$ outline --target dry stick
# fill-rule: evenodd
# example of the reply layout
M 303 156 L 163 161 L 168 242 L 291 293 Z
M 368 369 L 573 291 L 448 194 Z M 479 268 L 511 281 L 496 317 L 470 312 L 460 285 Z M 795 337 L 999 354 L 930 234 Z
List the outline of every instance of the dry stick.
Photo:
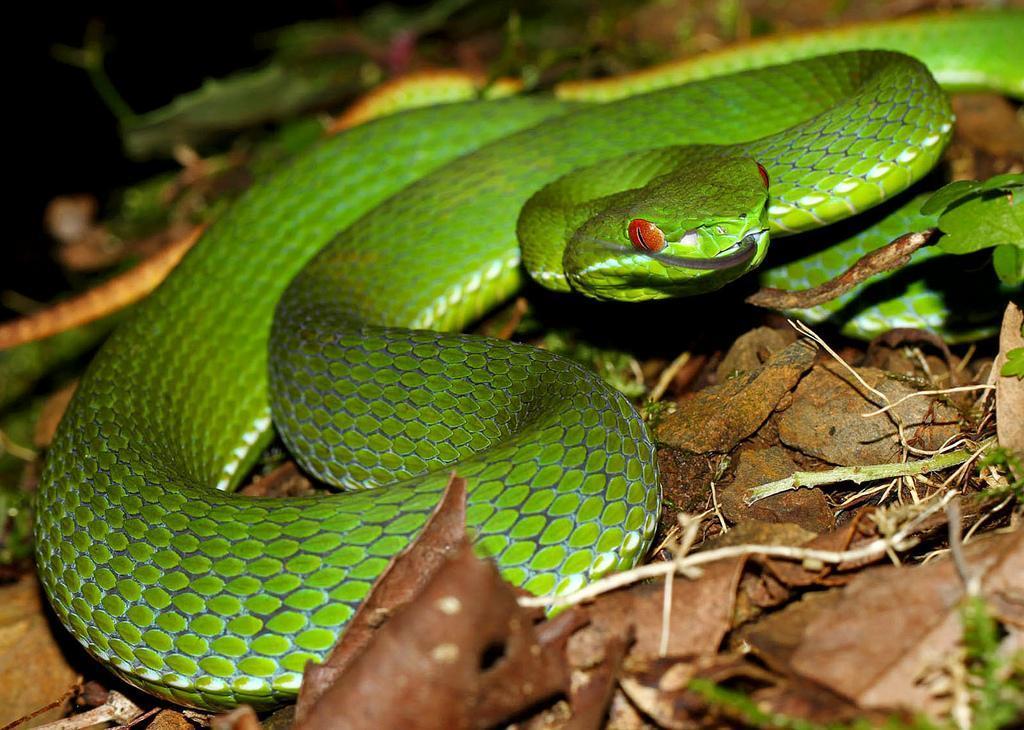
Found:
M 943 389 L 916 391 L 906 395 L 895 401 L 874 411 L 860 414 L 863 417 L 870 417 L 884 413 L 911 398 L 922 396 L 942 395 L 960 392 L 968 392 L 978 390 L 995 390 L 995 386 L 986 384 L 978 384 L 980 385 L 960 386 Z
M 787 321 L 797 332 L 810 338 L 825 350 L 836 362 L 847 370 L 861 385 L 866 390 L 885 402 L 889 402 L 888 397 L 882 392 L 868 384 L 864 378 L 832 349 L 822 337 L 801 321 L 792 319 Z
M 918 541 L 909 536 L 919 525 L 937 511 L 942 509 L 957 492 L 948 492 L 934 505 L 927 508 L 891 536 L 875 539 L 858 548 L 841 551 L 826 550 L 789 546 L 761 545 L 754 544 L 730 546 L 679 557 L 675 560 L 645 565 L 601 579 L 576 592 L 562 596 L 521 597 L 518 601 L 519 605 L 530 608 L 546 607 L 559 608 L 585 602 L 605 593 L 644 580 L 678 572 L 692 578 L 699 566 L 725 559 L 753 555 L 759 555 L 803 562 L 814 570 L 824 564 L 838 564 L 871 560 L 896 551 L 905 551 L 917 545 Z
M 809 487 L 848 481 L 858 483 L 927 473 L 957 465 L 963 464 L 994 443 L 994 439 L 989 439 L 981 444 L 978 450 L 965 449 L 939 454 L 927 459 L 910 462 L 851 466 L 816 472 L 795 472 L 792 476 L 771 482 L 749 490 L 744 500 L 745 504 L 750 505 L 757 501 L 773 495 L 803 487 Z
M 656 384 L 652 389 L 648 398 L 648 402 L 655 402 L 659 401 L 680 369 L 689 362 L 691 355 L 689 351 L 684 351 L 672 361 L 672 363 L 662 371 Z
M 924 231 L 904 234 L 882 247 L 864 255 L 845 272 L 823 284 L 809 289 L 795 291 L 764 287 L 746 299 L 749 304 L 773 309 L 801 309 L 816 306 L 836 298 L 874 275 L 900 268 L 909 262 L 911 254 L 931 241 L 937 232 L 935 227 Z
M 672 597 L 674 583 L 674 579 L 672 573 L 666 573 L 664 577 L 663 606 L 662 604 L 662 623 L 659 647 L 659 657 L 663 657 L 667 656 L 670 636 Z
M 74 695 L 80 688 L 82 684 L 82 678 L 80 675 L 75 683 L 69 687 L 61 697 L 45 705 L 18 719 L 3 726 L 0 730 L 10 730 L 24 724 L 43 713 L 47 712 L 60 706 Z
M 112 730 L 127 730 L 156 715 L 161 712 L 163 708 L 157 706 L 134 718 L 127 722 L 110 729 Z
M 116 722 L 120 724 L 128 723 L 143 713 L 141 709 L 125 696 L 116 691 L 110 691 L 107 702 L 100 706 L 81 714 L 40 726 L 36 730 L 79 730 L 103 723 L 110 722 Z
M 696 541 L 700 527 L 707 512 L 698 516 L 681 513 L 676 518 L 683 533 L 682 537 L 675 549 L 679 556 L 689 553 Z M 671 624 L 670 618 L 671 614 L 673 583 L 673 573 L 665 573 L 665 579 L 662 612 L 662 622 L 659 646 L 659 656 L 663 657 L 667 655 L 670 640 Z
M 887 404 L 880 412 L 888 413 L 888 408 L 892 405 L 888 397 L 881 391 L 869 385 L 863 377 L 834 351 L 825 341 L 825 340 L 804 323 L 797 320 L 788 320 L 790 325 L 800 333 L 812 339 L 820 345 L 836 362 L 847 370 L 865 389 Z M 902 419 L 893 411 L 890 415 L 892 420 L 896 425 L 899 442 L 907 452 L 920 456 L 933 456 L 936 452 L 923 450 L 911 446 L 906 438 Z
M 37 458 L 38 454 L 32 449 L 19 444 L 11 439 L 5 431 L 0 431 L 0 455 L 9 454 L 13 457 L 28 462 L 32 462 Z
M 963 540 L 960 502 L 957 498 L 951 500 L 946 507 L 947 518 L 948 538 L 953 561 L 967 594 L 973 596 L 978 594 L 981 586 L 977 575 L 970 569 L 963 551 Z
M 105 317 L 142 299 L 159 285 L 198 239 L 204 227 L 196 226 L 190 233 L 171 243 L 133 268 L 81 294 L 15 320 L 0 325 L 0 351 L 30 342 L 43 339 Z

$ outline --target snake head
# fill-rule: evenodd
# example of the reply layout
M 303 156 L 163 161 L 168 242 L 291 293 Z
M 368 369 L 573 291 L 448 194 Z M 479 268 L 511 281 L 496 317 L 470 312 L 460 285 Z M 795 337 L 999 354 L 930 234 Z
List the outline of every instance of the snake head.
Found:
M 766 253 L 769 239 L 767 174 L 762 166 L 748 157 L 709 157 L 655 178 L 643 187 L 606 197 L 604 206 L 578 228 L 567 246 L 563 262 L 567 279 L 575 290 L 599 299 L 632 300 L 664 298 L 702 293 L 717 289 L 759 265 Z

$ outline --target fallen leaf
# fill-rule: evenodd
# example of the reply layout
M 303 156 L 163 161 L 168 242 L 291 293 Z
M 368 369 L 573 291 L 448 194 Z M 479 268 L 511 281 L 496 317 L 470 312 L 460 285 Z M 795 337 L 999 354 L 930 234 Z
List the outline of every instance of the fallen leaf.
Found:
M 694 580 L 678 577 L 673 579 L 670 609 L 666 634 L 665 655 L 673 656 L 714 654 L 731 627 L 736 590 L 745 560 L 737 558 L 719 561 L 707 565 L 699 579 Z M 635 640 L 628 653 L 631 660 L 657 658 L 660 654 L 664 627 L 663 614 L 665 581 L 658 581 L 602 595 L 588 609 L 592 624 L 581 631 L 603 630 L 609 634 L 619 633 L 626 627 L 631 628 Z
M 316 703 L 323 691 L 332 686 L 354 658 L 364 650 L 376 633 L 398 609 L 411 603 L 427 584 L 446 559 L 457 553 L 465 534 L 465 481 L 453 476 L 440 502 L 418 538 L 407 548 L 395 556 L 375 582 L 368 597 L 361 605 L 349 623 L 341 639 L 322 665 L 307 665 L 296 709 L 296 721 L 300 723 L 305 720 L 305 711 Z
M 570 676 L 564 647 L 572 631 L 584 621 L 580 610 L 571 610 L 536 626 L 537 612 L 518 607 L 516 589 L 502 580 L 493 562 L 477 559 L 465 532 L 465 481 L 453 477 L 442 500 L 418 539 L 390 563 L 324 666 L 308 668 L 297 708 L 296 729 L 377 727 L 470 728 L 491 726 L 559 694 L 569 694 Z
M 756 558 L 781 582 L 790 587 L 803 587 L 813 585 L 840 585 L 849 582 L 851 574 L 847 572 L 882 559 L 878 557 L 856 562 L 846 562 L 838 564 L 824 564 L 810 568 L 796 561 L 781 560 L 764 557 Z M 803 548 L 830 551 L 843 551 L 878 537 L 877 528 L 867 517 L 875 510 L 871 506 L 858 511 L 839 528 L 828 531 L 796 544 Z
M 0 586 L 0 678 L 0 726 L 6 725 L 59 698 L 62 693 L 76 682 L 77 674 L 67 661 L 53 635 L 43 607 L 39 585 L 34 576 L 30 575 L 13 584 Z M 33 718 L 33 723 L 38 724 L 62 717 L 70 705 L 66 703 Z
M 786 601 L 792 592 L 757 560 L 748 560 L 744 567 L 737 592 L 732 625 L 741 625 L 763 613 L 763 609 L 776 606 Z M 815 534 L 793 523 L 774 523 L 762 522 L 755 519 L 747 519 L 729 530 L 702 543 L 702 549 L 708 550 L 732 546 L 755 544 L 760 545 L 799 545 L 814 538 Z
M 963 638 L 959 610 L 965 590 L 952 560 L 945 557 L 912 567 L 884 566 L 864 571 L 822 604 L 800 602 L 782 610 L 772 621 L 782 622 L 787 631 L 774 635 L 766 629 L 745 636 L 749 644 L 770 665 L 815 682 L 869 710 L 899 708 L 935 714 L 947 709 L 921 677 L 945 664 Z M 983 537 L 963 547 L 969 569 L 981 576 L 982 594 L 1013 603 L 1024 602 L 1024 588 L 1019 577 L 1024 574 L 1024 530 Z M 783 616 L 792 611 L 796 617 Z
M 681 401 L 676 411 L 665 416 L 658 425 L 655 436 L 660 443 L 697 454 L 728 452 L 742 440 L 754 433 L 775 409 L 784 396 L 793 389 L 814 361 L 816 349 L 805 340 L 799 340 L 774 354 L 760 369 L 739 375 L 719 385 L 708 387 Z
M 842 600 L 842 593 L 838 590 L 821 592 L 809 592 L 787 605 L 785 609 L 764 615 L 755 622 L 741 627 L 732 642 L 745 644 L 751 653 L 772 669 L 782 674 L 789 674 L 792 657 L 802 642 L 808 625 L 825 611 L 832 608 Z
M 996 385 L 997 433 L 998 443 L 1003 447 L 1024 455 L 1024 379 L 1013 375 L 997 376 Z M 1019 305 L 1010 301 L 1005 311 L 1001 328 L 999 354 L 993 366 L 997 375 L 1006 361 L 1008 352 L 1013 349 L 1024 348 L 1024 315 Z
M 573 667 L 570 696 L 571 719 L 563 725 L 564 730 L 597 730 L 602 727 L 613 695 L 617 687 L 617 678 L 631 640 L 628 631 L 602 637 L 598 656 L 593 653 L 594 646 L 588 647 L 589 653 L 579 645 L 594 637 L 595 633 L 582 630 L 570 637 L 567 646 L 567 655 L 570 663 Z
M 863 416 L 888 404 L 880 397 L 868 391 L 846 368 L 834 361 L 814 367 L 801 381 L 793 395 L 793 402 L 778 418 L 779 438 L 788 446 L 833 464 L 852 465 L 887 463 L 898 459 L 902 451 L 896 420 L 903 423 L 905 439 L 912 445 L 923 450 L 937 450 L 952 436 L 957 435 L 959 414 L 955 408 L 932 396 L 910 397 L 884 413 L 871 416 Z M 870 368 L 860 368 L 856 371 L 869 385 L 885 395 L 891 404 L 918 391 L 903 378 Z
M 722 512 L 728 521 L 733 524 L 753 519 L 763 522 L 796 524 L 813 533 L 827 532 L 834 528 L 834 517 L 823 492 L 820 488 L 794 490 L 774 495 L 748 506 L 744 499 L 745 492 L 753 487 L 790 476 L 801 468 L 790 458 L 787 451 L 780 447 L 771 447 L 763 449 L 743 449 L 739 453 L 733 479 L 730 483 L 718 488 L 718 498 Z
M 257 477 L 250 483 L 240 489 L 239 493 L 249 497 L 294 497 L 314 494 L 315 490 L 310 479 L 300 471 L 294 461 L 289 460 L 279 466 L 263 477 Z
M 745 333 L 736 339 L 715 370 L 717 382 L 722 383 L 739 373 L 757 370 L 769 360 L 773 354 L 792 344 L 797 339 L 797 333 L 790 327 L 779 329 L 767 327 L 759 327 Z
M 246 705 L 242 705 L 232 710 L 216 716 L 210 719 L 209 726 L 212 730 L 261 730 L 262 727 L 256 714 L 250 706 Z
M 950 161 L 953 177 L 958 180 L 973 179 L 986 179 L 996 174 L 1019 170 L 1020 160 L 1024 152 L 1024 131 L 1019 120 L 1017 108 L 1002 96 L 991 94 L 957 94 L 952 97 L 953 108 L 957 121 L 954 130 L 954 138 L 947 155 Z
M 704 511 L 709 500 L 711 482 L 714 477 L 713 460 L 702 454 L 694 454 L 667 447 L 662 447 L 657 450 L 659 477 L 662 488 L 662 510 L 659 527 L 660 533 L 665 534 L 674 527 L 678 525 L 677 514 L 681 512 L 696 514 Z
M 912 726 L 912 715 L 908 713 L 866 710 L 809 680 L 787 679 L 774 685 L 757 689 L 749 694 L 762 711 L 769 712 L 819 725 L 835 726 L 841 723 L 867 723 L 869 727 L 885 727 L 887 722 L 891 727 L 894 720 L 903 720 L 906 726 Z

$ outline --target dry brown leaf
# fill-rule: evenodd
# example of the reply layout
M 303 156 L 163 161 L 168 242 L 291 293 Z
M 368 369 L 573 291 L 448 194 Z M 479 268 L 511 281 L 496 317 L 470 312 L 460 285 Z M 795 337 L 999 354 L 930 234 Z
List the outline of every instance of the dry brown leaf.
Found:
M 564 648 L 571 632 L 583 622 L 582 612 L 573 609 L 535 627 L 536 612 L 518 607 L 516 589 L 503 581 L 493 563 L 476 558 L 465 532 L 465 481 L 454 477 L 436 511 L 417 540 L 390 563 L 324 667 L 308 669 L 299 700 L 296 728 L 373 728 L 378 727 L 469 728 L 490 726 L 556 695 L 569 693 L 570 679 Z
M 953 179 L 960 180 L 983 180 L 1001 173 L 1022 171 L 1022 157 L 1024 153 L 1024 127 L 1021 123 L 1016 106 L 1003 97 L 992 94 L 957 94 L 952 99 L 953 107 L 957 120 L 954 130 L 954 138 L 947 153 Z
M 782 583 L 791 587 L 800 587 L 814 585 L 840 585 L 849 582 L 851 576 L 845 572 L 882 559 L 878 557 L 869 560 L 855 563 L 826 564 L 810 569 L 798 562 L 766 558 L 756 558 Z M 877 537 L 877 527 L 866 518 L 875 510 L 871 506 L 860 510 L 839 528 L 816 536 L 799 544 L 802 548 L 832 551 L 843 551 Z
M 617 678 L 631 640 L 630 632 L 626 632 L 602 637 L 600 646 L 580 646 L 593 640 L 597 632 L 588 632 L 585 628 L 571 636 L 567 645 L 567 654 L 570 663 L 573 667 L 570 698 L 571 718 L 563 726 L 564 730 L 597 730 L 602 727 L 613 695 L 617 687 Z
M 790 327 L 779 329 L 767 327 L 759 327 L 745 333 L 736 339 L 715 370 L 717 382 L 722 383 L 738 373 L 756 370 L 763 366 L 773 354 L 792 344 L 797 339 L 797 333 Z
M 312 495 L 316 492 L 310 479 L 300 471 L 294 461 L 289 460 L 274 469 L 267 475 L 255 478 L 252 482 L 240 489 L 239 493 L 249 497 L 292 497 Z
M 909 444 L 920 449 L 933 450 L 942 446 L 947 439 L 957 434 L 959 414 L 956 409 L 931 396 L 911 397 L 885 413 L 866 417 L 862 415 L 887 405 L 881 398 L 867 391 L 846 368 L 833 361 L 813 368 L 796 389 L 792 404 L 778 418 L 779 437 L 786 445 L 833 464 L 854 465 L 885 463 L 898 459 L 902 451 L 896 424 L 897 417 L 904 427 L 904 434 Z M 882 393 L 893 403 L 917 391 L 900 378 L 872 368 L 861 368 L 856 371 L 869 385 Z
M 834 528 L 834 517 L 822 490 L 818 488 L 793 490 L 761 500 L 752 505 L 747 505 L 744 499 L 745 493 L 753 487 L 790 476 L 801 468 L 790 458 L 788 451 L 780 447 L 770 447 L 763 449 L 743 449 L 738 456 L 733 481 L 718 489 L 718 497 L 722 512 L 728 521 L 734 524 L 753 519 L 763 522 L 796 524 L 813 533 L 827 532 Z
M 846 699 L 824 688 L 812 681 L 796 679 L 757 689 L 749 694 L 761 710 L 821 725 L 847 723 L 855 721 L 872 723 L 873 726 L 884 727 L 886 722 L 892 723 L 893 719 L 901 717 L 899 713 L 888 711 L 871 711 L 860 708 Z M 910 725 L 913 717 L 908 713 L 903 719 Z
M 965 594 L 962 576 L 958 575 L 952 560 L 942 557 L 924 565 L 910 567 L 882 566 L 862 572 L 842 591 L 840 600 L 823 608 L 806 622 L 805 630 L 788 663 L 789 671 L 818 683 L 867 708 L 903 708 L 915 712 L 934 712 L 942 710 L 922 677 L 953 657 L 964 633 L 958 611 Z M 1024 602 L 1024 587 L 1019 576 L 1024 575 L 1024 529 L 1011 533 L 986 535 L 963 548 L 969 569 L 981 578 L 982 594 L 1017 603 Z
M 656 427 L 656 438 L 660 442 L 673 447 L 698 454 L 727 452 L 758 429 L 788 392 L 793 389 L 814 361 L 816 349 L 806 341 L 800 340 L 775 353 L 761 369 L 742 374 L 719 385 L 703 389 L 680 403 L 676 411 L 665 416 Z
M 32 575 L 23 578 L 17 583 L 0 587 L 0 678 L 0 727 L 22 717 L 60 697 L 61 693 L 76 682 L 77 674 L 67 662 L 51 632 L 49 623 L 44 613 L 39 584 Z M 61 718 L 69 707 L 66 703 L 33 719 L 33 725 Z
M 691 580 L 680 577 L 673 580 L 665 656 L 695 655 L 700 656 L 716 653 L 722 639 L 731 626 L 737 585 L 743 569 L 744 559 L 730 559 L 708 564 L 699 580 Z M 635 638 L 629 653 L 630 660 L 656 658 L 660 653 L 664 623 L 662 619 L 665 583 L 658 581 L 603 595 L 597 598 L 589 608 L 591 624 L 582 631 L 602 630 L 611 636 L 631 628 Z
M 314 705 L 321 693 L 334 684 L 352 659 L 364 650 L 374 635 L 398 609 L 412 602 L 447 558 L 457 551 L 465 535 L 465 481 L 453 476 L 438 505 L 424 529 L 414 543 L 395 557 L 376 581 L 369 595 L 356 612 L 346 629 L 341 641 L 335 646 L 323 665 L 307 665 L 296 709 L 296 721 L 300 723 L 305 719 L 305 711 Z
M 1024 380 L 1014 376 L 998 376 L 1006 360 L 1008 350 L 1024 347 L 1024 313 L 1017 304 L 1010 302 L 1005 310 L 1000 335 L 1000 351 L 993 366 L 998 377 L 996 381 L 997 435 L 1000 446 L 1024 455 Z
M 211 730 L 261 730 L 261 725 L 256 714 L 250 706 L 246 705 L 242 705 L 229 712 L 219 715 L 213 718 L 210 723 Z
M 664 506 L 660 518 L 660 531 L 664 534 L 678 525 L 676 512 L 682 512 L 694 514 L 702 512 L 708 503 L 711 483 L 714 477 L 714 460 L 702 454 L 693 454 L 667 447 L 660 447 L 657 451 L 659 478 L 662 488 Z
M 782 610 L 767 614 L 753 623 L 741 627 L 731 639 L 733 646 L 742 645 L 772 669 L 782 674 L 788 674 L 792 656 L 803 640 L 807 625 L 824 611 L 831 608 L 841 601 L 843 595 L 837 590 L 821 592 L 809 592 L 789 604 Z

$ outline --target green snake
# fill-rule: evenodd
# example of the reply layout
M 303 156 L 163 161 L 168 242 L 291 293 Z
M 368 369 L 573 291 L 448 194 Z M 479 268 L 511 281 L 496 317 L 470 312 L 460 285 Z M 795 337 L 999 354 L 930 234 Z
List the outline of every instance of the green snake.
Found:
M 695 294 L 719 287 L 761 264 L 770 236 L 814 228 L 868 208 L 906 189 L 936 163 L 952 132 L 949 102 L 922 63 L 882 49 L 808 58 L 832 47 L 897 47 L 928 60 L 946 85 L 1022 92 L 1024 13 L 1006 12 L 923 18 L 897 32 L 884 25 L 807 37 L 794 46 L 764 44 L 689 67 L 700 79 L 598 104 L 529 96 L 433 106 L 380 118 L 324 141 L 252 189 L 217 222 L 169 278 L 107 342 L 85 375 L 49 452 L 39 493 L 36 558 L 46 591 L 61 621 L 93 655 L 130 683 L 181 704 L 217 709 L 243 702 L 266 708 L 295 697 L 306 661 L 321 661 L 390 559 L 407 545 L 428 518 L 452 470 L 469 480 L 468 519 L 478 553 L 496 558 L 506 578 L 534 593 L 567 592 L 641 559 L 654 534 L 661 498 L 653 443 L 632 405 L 580 365 L 528 346 L 454 333 L 513 294 L 529 275 L 550 288 L 624 300 Z M 349 490 L 325 498 L 249 499 L 231 494 L 276 430 L 308 473 Z

